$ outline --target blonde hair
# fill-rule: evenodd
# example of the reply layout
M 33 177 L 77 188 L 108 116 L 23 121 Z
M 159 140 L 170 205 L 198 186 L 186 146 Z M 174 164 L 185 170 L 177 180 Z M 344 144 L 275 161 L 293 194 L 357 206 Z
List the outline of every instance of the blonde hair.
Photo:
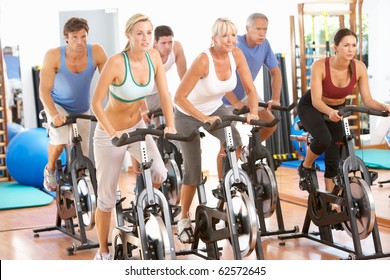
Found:
M 152 26 L 152 24 L 149 18 L 146 16 L 140 13 L 136 13 L 138 14 L 135 14 L 128 19 L 126 23 L 125 34 L 129 34 L 132 30 L 133 29 L 135 24 L 139 22 L 143 22 L 148 21 Z M 125 48 L 124 49 L 125 52 L 130 50 L 131 48 L 130 39 L 126 44 Z M 153 26 L 152 27 L 153 29 Z
M 227 33 L 231 31 L 236 35 L 237 33 L 237 28 L 236 26 L 230 19 L 226 18 L 218 18 L 214 23 L 211 30 L 212 34 L 212 38 L 213 38 L 218 35 L 222 35 Z

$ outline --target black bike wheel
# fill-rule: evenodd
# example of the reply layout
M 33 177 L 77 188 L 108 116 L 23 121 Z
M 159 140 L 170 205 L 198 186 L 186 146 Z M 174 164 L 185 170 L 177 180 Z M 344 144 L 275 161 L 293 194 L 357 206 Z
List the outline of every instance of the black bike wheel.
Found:
M 278 191 L 276 181 L 272 171 L 268 166 L 264 165 L 258 165 L 256 169 L 256 174 L 260 184 L 263 188 L 263 193 L 261 199 L 263 206 L 263 213 L 265 218 L 271 217 L 275 211 L 277 202 L 278 195 Z M 258 199 L 260 198 L 255 198 Z
M 173 248 L 173 244 L 171 244 L 168 233 L 167 229 L 163 220 L 159 215 L 150 214 L 147 219 L 145 225 L 145 230 L 148 243 L 149 250 L 152 250 L 151 254 L 153 257 L 153 259 L 160 260 L 171 260 L 171 248 Z
M 84 175 L 79 178 L 77 185 L 77 189 L 80 199 L 81 206 L 82 210 L 82 221 L 79 221 L 80 224 L 82 222 L 86 230 L 92 230 L 95 224 L 96 199 L 95 189 L 94 191 L 93 185 L 89 176 Z
M 128 260 L 130 255 L 129 254 L 127 250 L 128 246 L 126 239 L 126 235 L 127 233 L 117 228 L 114 228 L 112 234 L 112 238 L 113 258 L 115 260 Z
M 168 171 L 168 175 L 166 184 L 163 184 L 164 188 L 163 193 L 165 194 L 169 204 L 172 205 L 177 205 L 180 203 L 180 199 L 181 187 L 182 183 L 179 169 L 174 159 L 170 159 L 165 163 L 165 167 L 166 167 Z
M 246 193 L 236 192 L 232 197 L 233 210 L 235 219 L 235 224 L 237 225 L 238 235 L 239 248 L 241 257 L 246 257 L 250 255 L 253 251 L 255 247 L 258 227 L 257 226 L 257 218 L 254 204 L 249 198 Z M 226 221 L 226 227 L 228 224 Z M 231 245 L 230 238 L 229 240 Z M 226 203 L 225 208 L 226 210 Z
M 356 219 L 359 236 L 361 240 L 369 236 L 372 231 L 374 227 L 375 219 L 375 206 L 373 197 L 370 189 L 366 182 L 362 179 L 358 177 L 349 177 L 349 183 L 354 204 L 358 211 Z M 351 221 L 347 221 L 342 224 L 344 228 L 348 235 L 352 237 Z

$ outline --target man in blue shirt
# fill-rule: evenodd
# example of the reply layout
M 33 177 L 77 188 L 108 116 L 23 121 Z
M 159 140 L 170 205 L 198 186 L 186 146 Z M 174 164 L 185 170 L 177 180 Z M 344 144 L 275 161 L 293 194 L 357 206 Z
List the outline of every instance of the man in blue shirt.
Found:
M 268 101 L 269 107 L 270 109 L 272 105 L 280 106 L 280 97 L 282 82 L 281 72 L 278 65 L 279 64 L 266 37 L 268 25 L 268 19 L 264 14 L 258 13 L 253 13 L 248 17 L 246 25 L 247 34 L 237 36 L 237 45 L 243 52 L 245 56 L 252 75 L 252 79 L 255 80 L 262 66 L 265 65 L 268 69 L 271 75 L 272 99 Z M 223 99 L 224 103 L 227 105 L 238 109 L 247 104 L 246 94 L 243 88 L 241 81 L 237 75 L 237 85 L 233 92 L 228 92 Z M 270 111 L 259 107 L 258 115 L 260 120 L 265 121 L 271 121 L 274 117 Z M 268 128 L 263 128 L 261 131 L 261 141 L 263 141 L 270 137 L 276 129 L 276 126 Z
M 8 78 L 9 86 L 9 90 L 7 98 L 7 100 L 9 99 L 13 102 L 8 103 L 13 105 L 14 95 L 17 94 L 19 90 L 21 93 L 22 87 L 20 71 L 20 63 L 19 56 L 14 55 L 13 48 L 9 46 L 5 46 L 3 50 L 5 65 L 6 63 L 6 71 Z
M 70 114 L 85 114 L 90 112 L 90 88 L 92 79 L 97 68 L 100 73 L 107 59 L 106 53 L 101 45 L 97 44 L 87 44 L 87 37 L 89 30 L 88 22 L 85 19 L 73 17 L 68 20 L 64 26 L 64 38 L 67 45 L 51 49 L 46 52 L 40 74 L 40 82 L 39 89 L 40 99 L 46 111 L 48 123 L 52 123 L 57 126 L 61 126 L 66 120 L 66 116 Z M 56 162 L 60 155 L 65 145 L 70 144 L 69 141 L 70 126 L 66 126 L 58 128 L 50 128 L 49 132 L 50 140 L 48 151 L 48 162 L 44 170 L 44 187 L 50 191 L 55 191 L 58 186 L 55 175 Z M 90 122 L 87 120 L 78 120 L 79 133 L 83 140 L 81 145 L 84 154 L 88 156 L 89 150 Z

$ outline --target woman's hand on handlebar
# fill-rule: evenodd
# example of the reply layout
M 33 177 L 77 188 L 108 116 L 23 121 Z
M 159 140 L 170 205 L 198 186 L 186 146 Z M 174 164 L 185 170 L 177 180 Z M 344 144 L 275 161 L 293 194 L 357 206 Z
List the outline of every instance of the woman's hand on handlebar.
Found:
M 338 110 L 336 110 L 332 109 L 329 113 L 328 117 L 330 118 L 328 119 L 334 122 L 337 122 L 341 120 L 342 118 L 343 117 L 338 114 Z
M 166 126 L 164 129 L 164 135 L 169 134 L 167 133 L 172 134 L 176 134 L 177 132 L 175 128 L 174 127 L 170 127 Z
M 122 135 L 124 134 L 128 134 L 127 130 L 121 130 L 119 131 L 115 131 L 115 132 L 112 136 L 111 134 L 111 139 L 118 138 L 118 139 L 121 138 Z
M 202 122 L 207 123 L 209 123 L 211 125 L 215 122 L 217 122 L 215 121 L 221 122 L 221 120 L 219 116 L 207 116 L 207 118 Z

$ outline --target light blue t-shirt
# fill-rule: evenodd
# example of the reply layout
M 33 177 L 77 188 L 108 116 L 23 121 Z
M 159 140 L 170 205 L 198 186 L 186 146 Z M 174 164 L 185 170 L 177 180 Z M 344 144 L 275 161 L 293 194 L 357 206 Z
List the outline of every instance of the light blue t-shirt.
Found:
M 245 56 L 252 76 L 252 80 L 254 81 L 259 73 L 262 66 L 266 65 L 269 70 L 275 67 L 279 64 L 277 59 L 271 48 L 269 41 L 266 38 L 263 44 L 252 47 L 248 46 L 245 39 L 245 35 L 238 35 L 237 38 L 237 45 L 242 51 Z M 237 80 L 237 85 L 233 91 L 236 96 L 238 100 L 242 100 L 246 95 L 237 71 L 236 70 Z M 224 96 L 223 99 L 224 104 L 231 105 L 229 101 Z
M 10 55 L 4 55 L 4 60 L 6 64 L 7 72 L 8 79 L 14 79 L 19 80 L 21 79 L 20 70 L 20 61 L 18 56 Z
M 86 67 L 81 73 L 74 73 L 69 70 L 66 65 L 66 57 L 65 46 L 61 46 L 60 51 L 61 51 L 60 66 L 56 74 L 55 79 L 54 86 L 51 93 L 55 103 L 63 107 L 68 113 L 77 114 L 81 114 L 89 111 L 90 107 L 90 88 L 92 79 L 96 68 L 94 64 L 94 60 L 92 54 L 92 46 L 87 44 L 88 58 L 88 62 Z

